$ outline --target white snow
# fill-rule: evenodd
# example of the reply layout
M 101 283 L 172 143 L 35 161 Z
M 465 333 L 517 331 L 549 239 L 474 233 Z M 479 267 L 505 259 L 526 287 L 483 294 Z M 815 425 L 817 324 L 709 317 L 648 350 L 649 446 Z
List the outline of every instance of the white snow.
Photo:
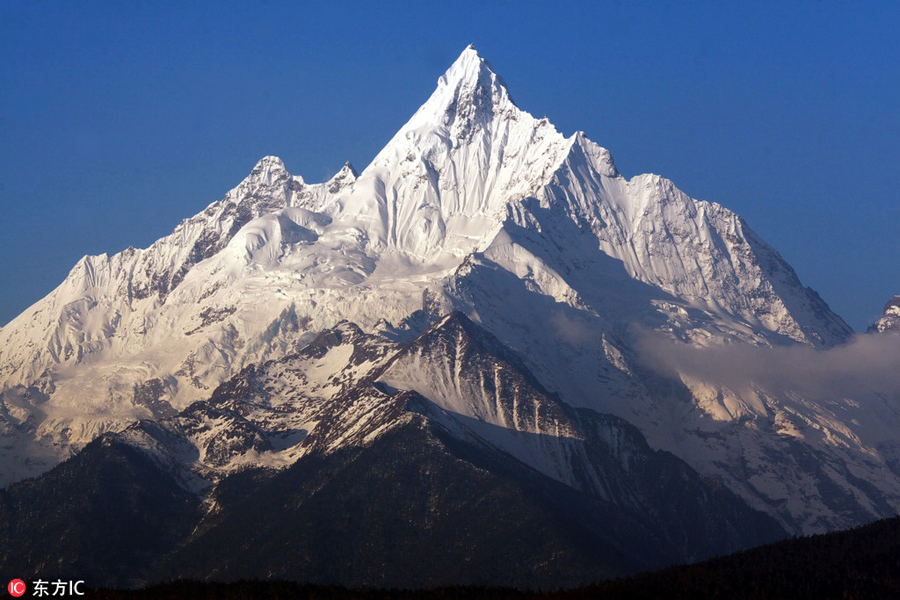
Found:
M 0 484 L 40 472 L 98 435 L 153 416 L 147 407 L 134 403 L 134 387 L 156 378 L 166 381 L 161 399 L 179 410 L 210 396 L 215 387 L 248 366 L 296 353 L 320 332 L 348 319 L 368 331 L 418 333 L 434 316 L 461 309 L 520 355 L 542 384 L 570 404 L 617 415 L 640 427 L 654 447 L 671 451 L 798 532 L 813 532 L 860 522 L 900 508 L 896 397 L 811 398 L 792 390 L 764 388 L 752 381 L 739 388 L 681 371 L 669 373 L 684 386 L 679 392 L 641 362 L 641 343 L 648 331 L 699 348 L 796 345 L 825 349 L 848 340 L 851 329 L 799 280 L 789 265 L 736 215 L 722 206 L 692 199 L 661 176 L 641 175 L 628 179 L 619 174 L 609 153 L 578 132 L 568 137 L 514 105 L 502 80 L 470 46 L 440 79 L 434 93 L 358 176 L 348 164 L 328 182 L 309 185 L 275 157 L 264 157 L 236 188 L 148 248 L 82 258 L 59 287 L 0 330 L 0 395 L 4 444 Z M 344 343 L 282 375 L 283 384 L 248 420 L 273 435 L 275 451 L 235 454 L 221 470 L 248 464 L 286 465 L 304 452 L 302 440 L 322 425 L 320 410 L 353 380 L 379 366 L 378 360 L 350 366 L 352 347 Z M 407 358 L 384 381 L 398 388 L 416 390 L 461 424 L 466 418 L 497 429 L 548 433 L 557 426 L 492 407 L 488 390 L 435 367 Z M 374 394 L 345 407 L 341 443 L 361 443 L 380 432 L 377 416 L 392 408 L 388 396 Z M 859 513 L 841 512 L 816 495 L 817 486 L 832 483 L 858 499 Z M 509 437 L 503 448 L 564 481 L 568 475 L 533 447 L 516 447 Z M 285 422 L 274 417 L 277 402 L 303 405 Z M 40 406 L 21 401 L 20 390 L 42 395 Z M 202 431 L 222 431 L 228 424 L 209 422 Z M 888 499 L 877 508 L 872 489 Z

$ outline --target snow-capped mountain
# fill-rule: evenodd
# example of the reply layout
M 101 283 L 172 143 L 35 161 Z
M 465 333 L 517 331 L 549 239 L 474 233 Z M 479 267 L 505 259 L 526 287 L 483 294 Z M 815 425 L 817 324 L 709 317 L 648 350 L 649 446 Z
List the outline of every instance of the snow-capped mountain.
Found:
M 818 532 L 893 514 L 900 508 L 900 456 L 897 399 L 812 398 L 788 387 L 775 389 L 748 380 L 740 389 L 653 364 L 645 348 L 662 340 L 689 348 L 806 346 L 823 350 L 848 341 L 853 332 L 740 217 L 718 204 L 691 199 L 659 175 L 624 178 L 608 152 L 578 132 L 568 137 L 514 105 L 503 79 L 470 46 L 438 81 L 437 89 L 361 174 L 348 165 L 328 182 L 308 185 L 275 157 L 264 157 L 238 187 L 147 249 L 83 258 L 59 287 L 0 330 L 0 377 L 4 484 L 40 472 L 107 431 L 114 431 L 179 473 L 184 485 L 198 490 L 244 466 L 289 466 L 316 444 L 329 450 L 373 442 L 384 412 L 398 409 L 385 398 L 425 398 L 429 417 L 467 441 L 492 430 L 491 445 L 548 477 L 578 489 L 589 470 L 571 471 L 569 442 L 585 432 L 568 411 L 585 409 L 634 424 L 653 448 L 670 452 L 793 532 Z M 399 350 L 447 315 L 457 311 L 486 330 L 531 373 L 542 395 L 516 399 L 491 391 L 517 408 L 490 404 L 489 387 L 428 366 L 455 349 L 451 346 Z M 267 365 L 320 352 L 321 356 L 271 378 L 272 390 L 236 390 L 224 406 L 212 392 L 220 385 Z M 366 340 L 363 354 L 343 343 L 331 347 L 320 335 L 327 330 L 340 338 Z M 348 388 L 377 372 L 377 385 L 346 398 Z M 517 431 L 540 435 L 541 444 L 523 444 Z
M 900 331 L 900 296 L 894 296 L 885 306 L 882 316 L 869 328 L 869 332 L 875 332 L 882 333 L 890 331 Z

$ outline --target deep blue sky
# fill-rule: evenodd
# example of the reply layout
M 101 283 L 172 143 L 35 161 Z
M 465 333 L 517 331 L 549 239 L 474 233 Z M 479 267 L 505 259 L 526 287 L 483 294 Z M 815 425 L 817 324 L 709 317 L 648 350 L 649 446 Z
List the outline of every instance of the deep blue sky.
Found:
M 437 79 L 470 42 L 505 79 L 518 106 L 538 116 L 547 116 L 566 136 L 579 129 L 611 151 L 622 174 L 660 173 L 693 197 L 718 202 L 738 212 L 794 266 L 801 278 L 857 329 L 864 329 L 900 285 L 900 2 L 407 2 L 50 2 L 6 0 L 0 10 L 0 325 L 53 289 L 82 255 L 145 247 L 236 185 L 264 154 L 281 155 L 290 171 L 312 182 L 326 180 L 349 159 L 360 171 L 433 90 Z

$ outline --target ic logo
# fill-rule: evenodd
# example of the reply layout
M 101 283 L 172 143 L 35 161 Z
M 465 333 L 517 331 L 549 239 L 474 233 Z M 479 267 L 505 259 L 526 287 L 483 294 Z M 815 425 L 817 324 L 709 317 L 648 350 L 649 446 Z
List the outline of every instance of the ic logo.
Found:
M 26 591 L 26 586 L 25 582 L 20 579 L 14 579 L 9 582 L 8 587 L 8 591 L 11 596 L 16 597 L 20 597 L 24 595 Z

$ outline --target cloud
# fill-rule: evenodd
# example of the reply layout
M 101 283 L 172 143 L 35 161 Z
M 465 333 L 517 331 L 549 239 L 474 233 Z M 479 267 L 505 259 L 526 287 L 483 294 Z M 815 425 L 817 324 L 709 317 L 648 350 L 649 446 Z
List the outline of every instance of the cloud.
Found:
M 577 346 L 587 343 L 596 338 L 596 336 L 586 321 L 582 319 L 578 319 L 568 315 L 563 312 L 559 311 L 551 315 L 550 321 L 554 334 L 558 340 Z
M 811 397 L 851 397 L 872 394 L 900 396 L 900 335 L 878 334 L 860 334 L 847 344 L 825 350 L 817 350 L 804 346 L 778 347 L 758 347 L 747 344 L 733 344 L 701 348 L 675 341 L 656 333 L 648 333 L 641 336 L 638 346 L 640 357 L 644 365 L 665 376 L 685 375 L 739 392 L 755 387 L 781 392 L 796 391 Z

